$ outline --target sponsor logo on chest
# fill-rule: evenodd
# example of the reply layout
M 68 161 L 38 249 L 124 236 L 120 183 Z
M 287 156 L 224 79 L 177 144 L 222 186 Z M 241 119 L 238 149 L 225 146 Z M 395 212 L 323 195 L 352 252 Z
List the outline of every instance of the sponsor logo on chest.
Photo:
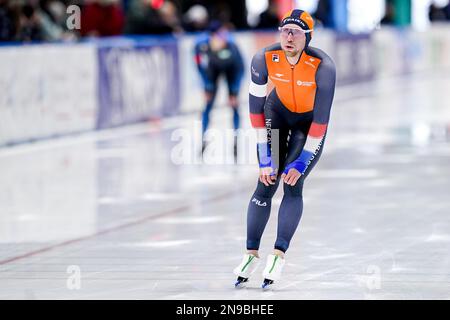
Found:
M 316 67 L 312 62 L 316 61 L 315 60 L 314 58 L 310 58 L 309 61 L 304 61 L 305 64 L 315 69 L 316 69 Z
M 275 76 L 278 74 L 271 76 L 269 77 L 273 80 L 276 80 L 282 82 L 288 83 L 291 81 L 288 79 L 284 79 L 280 77 Z
M 312 82 L 297 80 L 296 84 L 299 86 L 312 87 L 315 83 L 316 82 Z

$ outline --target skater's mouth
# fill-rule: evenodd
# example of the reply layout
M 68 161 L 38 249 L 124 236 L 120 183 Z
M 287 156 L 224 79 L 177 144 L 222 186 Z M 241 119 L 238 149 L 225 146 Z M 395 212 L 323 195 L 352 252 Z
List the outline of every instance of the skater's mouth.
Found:
M 285 48 L 288 50 L 292 50 L 296 48 L 292 45 L 288 44 L 287 45 L 286 43 Z

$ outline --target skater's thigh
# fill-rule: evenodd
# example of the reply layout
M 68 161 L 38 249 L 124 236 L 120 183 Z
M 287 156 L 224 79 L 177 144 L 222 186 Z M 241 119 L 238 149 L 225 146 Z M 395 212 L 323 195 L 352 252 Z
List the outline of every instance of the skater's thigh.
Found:
M 264 198 L 272 198 L 276 192 L 277 189 L 279 185 L 280 179 L 278 175 L 277 179 L 273 185 L 266 186 L 266 185 L 262 183 L 258 178 L 258 180 L 255 192 L 254 194 L 259 197 Z
M 288 164 L 292 162 L 297 159 L 300 155 L 304 147 L 306 142 L 307 136 L 302 129 L 291 129 L 289 133 L 288 143 L 287 147 L 286 164 Z
M 209 93 L 214 97 L 215 97 L 217 90 L 218 85 L 218 81 L 220 74 L 215 68 L 210 67 L 206 72 L 207 83 L 205 86 L 205 91 Z
M 285 165 L 287 165 L 297 159 L 303 150 L 307 139 L 307 135 L 303 129 L 292 129 L 290 135 L 288 144 L 288 148 Z M 317 163 L 322 153 L 323 149 L 323 142 L 321 147 L 316 153 L 309 164 L 304 174 L 300 178 L 297 184 L 293 187 L 299 186 L 303 186 L 303 182 L 308 176 L 311 171 Z M 325 141 L 325 136 L 323 141 Z
M 288 129 L 289 125 L 280 111 L 284 107 L 278 97 L 274 88 L 269 94 L 266 100 L 264 107 L 264 114 L 266 121 L 266 127 L 273 129 Z
M 227 82 L 228 88 L 228 92 L 230 96 L 238 96 L 239 94 L 240 85 L 241 81 L 241 77 L 240 75 L 234 67 L 230 67 L 225 71 L 225 75 Z
M 276 90 L 272 90 L 267 99 L 264 110 L 269 145 L 271 149 L 271 157 L 275 168 L 277 168 L 279 172 L 285 161 L 287 153 L 287 148 L 289 132 L 289 126 L 286 120 L 279 111 L 281 107 L 284 108 L 276 94 Z

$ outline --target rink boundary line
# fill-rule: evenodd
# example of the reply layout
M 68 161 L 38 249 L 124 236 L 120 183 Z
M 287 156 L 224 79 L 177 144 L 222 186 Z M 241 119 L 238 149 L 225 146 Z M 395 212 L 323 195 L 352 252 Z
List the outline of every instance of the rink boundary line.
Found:
M 111 233 L 133 227 L 149 221 L 174 214 L 176 214 L 189 209 L 195 206 L 190 204 L 179 207 L 154 215 L 148 216 L 129 222 L 108 228 L 105 229 L 86 236 L 76 238 L 68 240 L 45 247 L 16 256 L 2 260 L 0 260 L 0 266 L 23 259 L 27 258 L 59 248 L 67 246 L 72 244 L 81 242 Z M 233 190 L 202 201 L 201 202 L 202 205 L 217 201 L 222 200 L 233 194 L 240 192 L 242 190 Z M 197 206 L 198 204 L 194 205 Z
M 144 134 L 151 134 L 165 131 L 165 130 L 184 127 L 183 123 L 187 123 L 192 120 L 197 119 L 200 111 L 196 110 L 194 111 L 188 111 L 176 116 L 153 119 L 133 124 L 124 125 L 119 127 L 75 133 L 70 133 L 57 137 L 42 138 L 31 142 L 26 142 L 9 145 L 4 145 L 0 146 L 0 159 L 10 156 L 14 156 L 31 152 L 36 152 L 68 147 L 79 144 L 119 139 L 126 137 Z M 218 110 L 217 118 L 222 120 L 225 116 L 223 110 L 225 105 L 219 104 L 214 108 Z
M 129 125 L 113 128 L 83 132 L 78 134 L 69 134 L 58 137 L 46 138 L 27 143 L 20 143 L 8 146 L 0 146 L 0 158 L 22 154 L 32 152 L 62 148 L 84 143 L 117 139 L 125 137 L 143 134 L 151 134 L 178 127 L 187 119 L 194 116 L 194 112 L 172 117 L 155 119 L 144 122 Z

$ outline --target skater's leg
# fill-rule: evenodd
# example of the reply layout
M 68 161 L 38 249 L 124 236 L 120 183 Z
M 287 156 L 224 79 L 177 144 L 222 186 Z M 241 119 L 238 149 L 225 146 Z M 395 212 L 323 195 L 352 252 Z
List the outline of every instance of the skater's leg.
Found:
M 308 175 L 319 159 L 322 152 L 321 148 L 309 166 L 304 175 L 302 175 L 294 186 L 283 183 L 284 195 L 280 207 L 278 217 L 278 223 L 277 238 L 274 247 L 277 252 L 286 252 L 289 246 L 291 240 L 299 224 L 302 215 L 303 207 L 303 187 L 305 179 Z M 286 161 L 287 164 L 297 158 L 304 146 L 306 139 L 306 135 L 301 130 L 292 130 L 289 141 L 288 154 Z
M 216 95 L 217 90 L 216 86 L 214 86 L 209 89 L 211 90 L 206 90 L 205 93 L 206 104 L 204 110 L 202 114 L 202 144 L 201 155 L 203 155 L 207 146 L 207 142 L 205 139 L 205 135 L 209 125 L 210 115 L 211 110 L 212 110 Z
M 242 76 L 242 72 L 234 66 L 230 66 L 225 72 L 225 74 L 228 86 L 229 102 L 232 109 L 233 115 L 234 140 L 233 153 L 235 161 L 237 162 L 238 150 L 238 140 L 237 133 L 240 126 L 239 103 L 239 93 L 241 84 Z
M 285 263 L 284 254 L 288 248 L 291 240 L 299 224 L 303 208 L 303 200 L 302 196 L 304 180 L 308 175 L 319 159 L 322 151 L 321 149 L 310 164 L 304 175 L 302 175 L 294 186 L 289 185 L 283 182 L 284 195 L 280 207 L 278 217 L 278 223 L 277 238 L 274 247 L 274 254 L 268 256 L 266 266 L 263 272 L 264 281 L 261 288 L 266 289 L 270 288 L 273 283 L 279 280 Z M 304 146 L 306 141 L 306 134 L 307 130 L 292 129 L 289 139 L 288 151 L 285 163 L 288 164 L 297 158 Z
M 302 194 L 303 182 L 299 180 L 296 185 L 292 186 L 284 184 L 284 195 L 280 207 L 278 217 L 278 224 L 277 237 L 274 248 L 278 254 L 280 252 L 285 253 L 289 246 L 291 239 L 295 232 L 300 221 L 303 209 L 303 201 Z
M 240 85 L 242 78 L 241 73 L 235 67 L 231 67 L 226 70 L 225 74 L 228 86 L 229 103 L 233 111 L 233 126 L 234 130 L 238 129 L 240 124 L 239 107 L 239 103 L 238 96 L 239 98 Z
M 266 185 L 259 180 L 256 190 L 252 196 L 248 206 L 247 217 L 247 250 L 258 250 L 261 238 L 270 215 L 272 198 L 276 191 L 280 180 L 280 174 L 277 174 L 273 185 Z M 274 111 L 279 107 L 276 103 L 279 102 L 273 90 L 266 102 L 265 111 L 266 126 L 268 134 L 269 147 L 271 150 L 271 157 L 275 170 L 280 166 L 286 157 L 287 149 L 288 130 L 285 129 L 286 125 L 285 121 Z
M 257 252 L 259 248 L 261 238 L 270 215 L 272 197 L 275 193 L 279 183 L 279 179 L 278 178 L 274 185 L 266 186 L 260 181 L 259 181 L 256 189 L 249 203 L 247 213 L 247 250 L 255 251 Z
M 209 125 L 210 113 L 213 107 L 214 102 L 216 97 L 218 81 L 220 74 L 215 68 L 209 68 L 206 75 L 207 81 L 204 88 L 205 92 L 206 104 L 203 111 L 202 116 L 202 136 L 204 136 Z
M 206 104 L 203 111 L 202 116 L 202 135 L 204 136 L 205 133 L 209 125 L 210 115 L 215 99 L 216 95 L 216 88 L 212 89 L 214 90 L 209 91 L 205 91 Z
M 238 101 L 238 97 L 235 95 L 230 95 L 229 100 L 230 105 L 233 111 L 233 126 L 234 130 L 235 130 L 239 129 L 240 125 L 239 105 Z
M 233 112 L 233 119 L 234 139 L 233 153 L 235 160 L 236 162 L 237 160 L 238 144 L 237 133 L 238 135 L 238 130 L 240 126 L 240 120 L 239 111 L 238 96 L 235 94 L 230 94 L 229 98 L 229 102 Z

